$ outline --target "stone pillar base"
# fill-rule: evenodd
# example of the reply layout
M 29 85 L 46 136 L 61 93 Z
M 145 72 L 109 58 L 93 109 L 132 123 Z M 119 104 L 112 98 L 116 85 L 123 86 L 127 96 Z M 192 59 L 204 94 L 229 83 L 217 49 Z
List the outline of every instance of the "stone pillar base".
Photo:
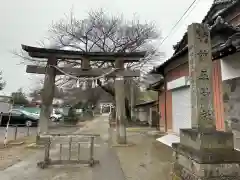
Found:
M 178 160 L 174 163 L 173 168 L 173 180 L 240 180 L 240 173 L 239 169 L 240 169 L 239 162 L 234 162 L 234 161 L 226 163 L 222 162 L 221 164 L 220 162 L 215 164 L 213 163 L 204 164 L 200 164 L 200 163 L 190 159 L 187 157 L 183 155 L 179 156 L 178 155 Z
M 40 137 L 38 134 L 36 137 L 36 144 L 39 145 L 45 145 L 49 138 L 45 137 Z
M 174 156 L 175 156 L 173 168 L 173 180 L 240 180 L 240 152 L 234 150 L 233 143 L 233 134 L 228 132 L 213 131 L 201 132 L 197 130 L 193 129 L 184 129 L 180 131 L 180 143 L 173 144 L 173 148 L 175 152 Z

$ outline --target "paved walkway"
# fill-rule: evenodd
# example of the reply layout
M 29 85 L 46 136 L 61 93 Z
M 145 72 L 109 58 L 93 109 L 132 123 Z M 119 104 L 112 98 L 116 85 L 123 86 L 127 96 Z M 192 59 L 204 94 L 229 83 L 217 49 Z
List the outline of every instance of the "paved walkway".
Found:
M 100 164 L 92 168 L 82 165 L 77 167 L 75 166 L 53 166 L 43 170 L 36 167 L 36 163 L 43 158 L 43 152 L 36 153 L 32 156 L 27 159 L 12 166 L 0 172 L 0 179 L 9 180 L 63 180 L 75 180 L 79 179 L 88 180 L 124 180 L 125 178 L 120 165 L 118 158 L 113 149 L 109 148 L 107 143 L 108 135 L 108 126 L 107 117 L 99 117 L 92 122 L 87 125 L 84 129 L 80 130 L 81 132 L 92 133 L 96 133 L 102 136 L 96 140 L 95 144 L 96 154 L 96 158 L 100 160 Z M 54 157 L 58 157 L 58 149 L 53 149 L 51 153 Z M 86 155 L 83 150 L 83 155 Z M 87 149 L 85 151 L 87 154 Z
M 128 141 L 134 144 L 133 146 L 125 147 L 124 148 L 120 147 L 116 147 L 114 148 L 120 160 L 120 163 L 125 175 L 126 180 L 171 180 L 172 158 L 173 153 L 172 149 L 165 145 L 157 141 L 155 136 L 149 135 L 148 136 L 148 132 L 141 132 L 143 131 L 135 132 L 128 132 Z M 143 130 L 144 131 L 144 127 Z

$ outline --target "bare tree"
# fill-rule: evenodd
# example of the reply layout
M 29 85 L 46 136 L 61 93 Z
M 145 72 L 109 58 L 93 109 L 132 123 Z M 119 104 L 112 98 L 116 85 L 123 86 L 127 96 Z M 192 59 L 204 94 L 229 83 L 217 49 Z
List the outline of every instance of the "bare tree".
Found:
M 89 11 L 87 19 L 78 19 L 71 11 L 70 15 L 52 24 L 50 31 L 50 36 L 48 39 L 50 43 L 50 47 L 61 49 L 66 49 L 77 50 L 87 52 L 126 52 L 147 51 L 146 58 L 142 59 L 139 63 L 128 63 L 125 68 L 140 68 L 144 69 L 152 63 L 153 56 L 158 56 L 158 55 L 152 42 L 160 37 L 160 34 L 153 23 L 141 23 L 136 17 L 131 21 L 126 21 L 121 14 L 121 16 L 110 16 L 101 9 L 97 11 Z M 80 67 L 80 61 L 63 60 L 59 60 L 58 65 L 61 66 Z M 59 85 L 75 83 L 77 82 L 68 77 L 58 77 L 56 84 Z M 110 67 L 114 67 L 114 63 L 109 63 L 98 61 L 91 64 L 92 67 L 105 68 Z M 98 79 L 97 83 L 103 90 L 114 96 L 113 87 L 104 85 Z M 27 57 L 23 54 L 20 55 L 27 61 L 33 63 L 44 63 L 43 59 L 41 61 Z M 127 115 L 129 118 L 129 110 L 127 106 Z M 126 102 L 126 105 L 130 103 Z
M 104 91 L 99 87 L 95 87 L 97 88 L 86 89 L 88 90 L 83 90 L 78 88 L 72 89 L 66 92 L 65 91 L 64 99 L 64 103 L 67 104 L 72 105 L 77 104 L 80 102 L 87 104 L 92 107 L 95 108 L 100 99 L 109 99 L 106 95 L 110 96 L 109 95 L 109 94 Z
M 3 90 L 6 84 L 6 81 L 3 80 L 2 75 L 2 71 L 0 71 L 0 90 Z

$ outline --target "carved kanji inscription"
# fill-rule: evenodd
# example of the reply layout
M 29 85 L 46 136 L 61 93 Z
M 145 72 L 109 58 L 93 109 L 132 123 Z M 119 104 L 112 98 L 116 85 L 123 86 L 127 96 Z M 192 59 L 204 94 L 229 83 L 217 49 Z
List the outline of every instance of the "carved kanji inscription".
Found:
M 209 80 L 210 79 L 208 73 L 208 71 L 204 69 L 203 70 L 202 69 L 198 78 L 200 80 Z
M 208 87 L 204 87 L 200 88 L 200 95 L 204 97 L 209 96 L 210 95 L 210 91 Z
M 211 109 L 208 110 L 202 109 L 200 111 L 199 117 L 200 121 L 212 121 L 213 119 L 213 113 Z
M 196 36 L 198 40 L 202 43 L 206 43 L 206 45 L 209 41 L 209 32 L 208 32 L 206 27 L 200 26 L 198 26 L 196 30 Z

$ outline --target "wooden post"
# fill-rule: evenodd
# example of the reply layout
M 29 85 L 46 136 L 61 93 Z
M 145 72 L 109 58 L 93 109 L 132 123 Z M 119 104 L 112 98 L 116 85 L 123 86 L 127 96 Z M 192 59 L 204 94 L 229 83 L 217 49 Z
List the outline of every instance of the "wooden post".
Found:
M 120 144 L 125 144 L 127 143 L 126 134 L 126 119 L 125 104 L 125 100 L 124 81 L 124 77 L 122 76 L 118 76 L 118 74 L 115 80 L 115 90 L 116 108 L 116 112 L 117 130 L 117 142 Z M 124 61 L 121 59 L 117 59 L 115 63 L 115 67 L 120 69 L 124 69 Z
M 150 107 L 149 110 L 149 126 L 152 127 L 153 126 L 153 122 L 152 119 L 153 121 L 152 112 L 152 107 Z
M 55 68 L 51 66 L 56 66 L 57 64 L 57 59 L 54 57 L 52 57 L 48 59 L 45 76 L 43 90 L 41 95 L 42 97 L 42 102 L 40 116 L 39 125 L 38 134 L 43 134 L 48 133 L 48 131 L 49 119 L 52 112 L 52 103 L 54 96 L 55 81 L 55 77 L 56 73 L 55 72 Z

